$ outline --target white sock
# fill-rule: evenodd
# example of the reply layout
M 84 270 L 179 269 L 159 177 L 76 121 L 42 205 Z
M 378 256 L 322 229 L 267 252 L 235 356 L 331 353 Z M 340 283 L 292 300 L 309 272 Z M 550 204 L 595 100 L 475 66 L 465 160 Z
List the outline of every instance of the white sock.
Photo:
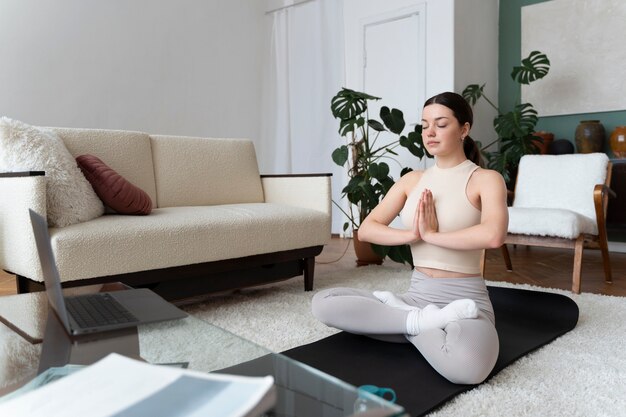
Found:
M 443 329 L 448 323 L 462 319 L 467 319 L 476 318 L 478 314 L 478 310 L 474 301 L 470 299 L 459 299 L 450 303 L 441 309 L 432 304 L 422 309 L 414 309 L 409 311 L 406 324 L 407 334 L 412 335 L 416 335 L 423 331 L 436 328 Z
M 374 291 L 373 295 L 385 304 L 399 309 L 406 310 L 413 310 L 418 309 L 418 307 L 412 306 L 407 304 L 394 294 L 389 291 Z

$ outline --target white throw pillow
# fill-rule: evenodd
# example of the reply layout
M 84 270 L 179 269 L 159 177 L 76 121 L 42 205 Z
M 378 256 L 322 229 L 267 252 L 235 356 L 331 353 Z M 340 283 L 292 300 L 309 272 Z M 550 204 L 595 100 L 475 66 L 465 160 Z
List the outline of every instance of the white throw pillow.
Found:
M 31 126 L 22 122 L 4 117 L 0 119 L 0 172 L 39 171 L 45 171 L 46 177 L 47 219 L 50 227 L 63 227 L 73 224 L 87 221 L 102 215 L 104 211 L 104 206 L 79 168 L 75 160 L 68 150 L 60 137 L 52 131 Z

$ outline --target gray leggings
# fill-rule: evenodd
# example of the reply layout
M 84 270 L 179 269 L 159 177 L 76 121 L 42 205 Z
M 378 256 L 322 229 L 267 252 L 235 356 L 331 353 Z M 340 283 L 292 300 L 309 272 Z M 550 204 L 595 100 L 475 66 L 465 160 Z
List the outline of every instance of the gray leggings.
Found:
M 482 382 L 489 374 L 495 365 L 499 351 L 499 341 L 495 326 L 495 317 L 486 286 L 482 277 L 456 278 L 432 278 L 414 269 L 409 290 L 405 293 L 398 296 L 407 304 L 421 308 L 431 304 L 442 307 L 455 300 L 465 298 L 473 299 L 479 309 L 478 318 L 461 320 L 449 323 L 444 329 L 435 329 L 422 332 L 416 336 L 406 336 L 406 323 L 408 311 L 388 306 L 377 299 L 370 291 L 350 288 L 332 288 L 319 291 L 312 299 L 312 311 L 314 316 L 325 324 L 351 333 L 360 334 L 382 340 L 394 342 L 410 342 L 415 346 L 434 369 L 451 382 L 462 384 L 474 384 Z

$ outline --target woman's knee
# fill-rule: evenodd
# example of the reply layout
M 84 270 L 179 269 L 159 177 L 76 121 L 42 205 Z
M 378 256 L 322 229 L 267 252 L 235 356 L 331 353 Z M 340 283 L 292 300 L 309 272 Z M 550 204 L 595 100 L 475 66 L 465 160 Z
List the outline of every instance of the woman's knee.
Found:
M 328 301 L 331 296 L 331 289 L 325 289 L 318 292 L 313 296 L 311 304 L 311 308 L 313 316 L 322 323 L 327 324 L 330 318 L 329 310 Z
M 418 336 L 411 340 L 434 368 L 443 376 L 451 382 L 458 384 L 477 384 L 482 382 L 488 377 L 496 363 L 499 351 L 499 343 L 497 333 L 492 325 L 486 320 L 472 319 L 449 323 L 444 330 L 433 329 Z

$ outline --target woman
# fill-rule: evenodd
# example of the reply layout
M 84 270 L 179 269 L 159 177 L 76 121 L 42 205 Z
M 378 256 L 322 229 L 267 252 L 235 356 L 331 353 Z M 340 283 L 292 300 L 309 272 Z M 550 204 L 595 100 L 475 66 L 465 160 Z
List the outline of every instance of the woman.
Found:
M 414 267 L 410 287 L 406 293 L 398 295 L 385 291 L 370 292 L 358 289 L 338 288 L 322 290 L 313 297 L 312 312 L 320 321 L 335 328 L 384 340 L 412 343 L 438 372 L 453 383 L 474 384 L 482 382 L 492 370 L 498 357 L 499 345 L 493 309 L 480 269 L 482 250 L 502 246 L 507 230 L 508 220 L 505 183 L 501 175 L 494 171 L 480 168 L 480 154 L 469 134 L 473 119 L 472 109 L 460 95 L 446 91 L 427 100 L 423 107 L 422 135 L 425 148 L 435 159 L 435 165 L 424 171 L 414 171 L 404 175 L 390 190 L 381 202 L 364 221 L 359 229 L 359 239 L 383 245 L 411 244 Z M 399 213 L 406 230 L 388 226 Z

